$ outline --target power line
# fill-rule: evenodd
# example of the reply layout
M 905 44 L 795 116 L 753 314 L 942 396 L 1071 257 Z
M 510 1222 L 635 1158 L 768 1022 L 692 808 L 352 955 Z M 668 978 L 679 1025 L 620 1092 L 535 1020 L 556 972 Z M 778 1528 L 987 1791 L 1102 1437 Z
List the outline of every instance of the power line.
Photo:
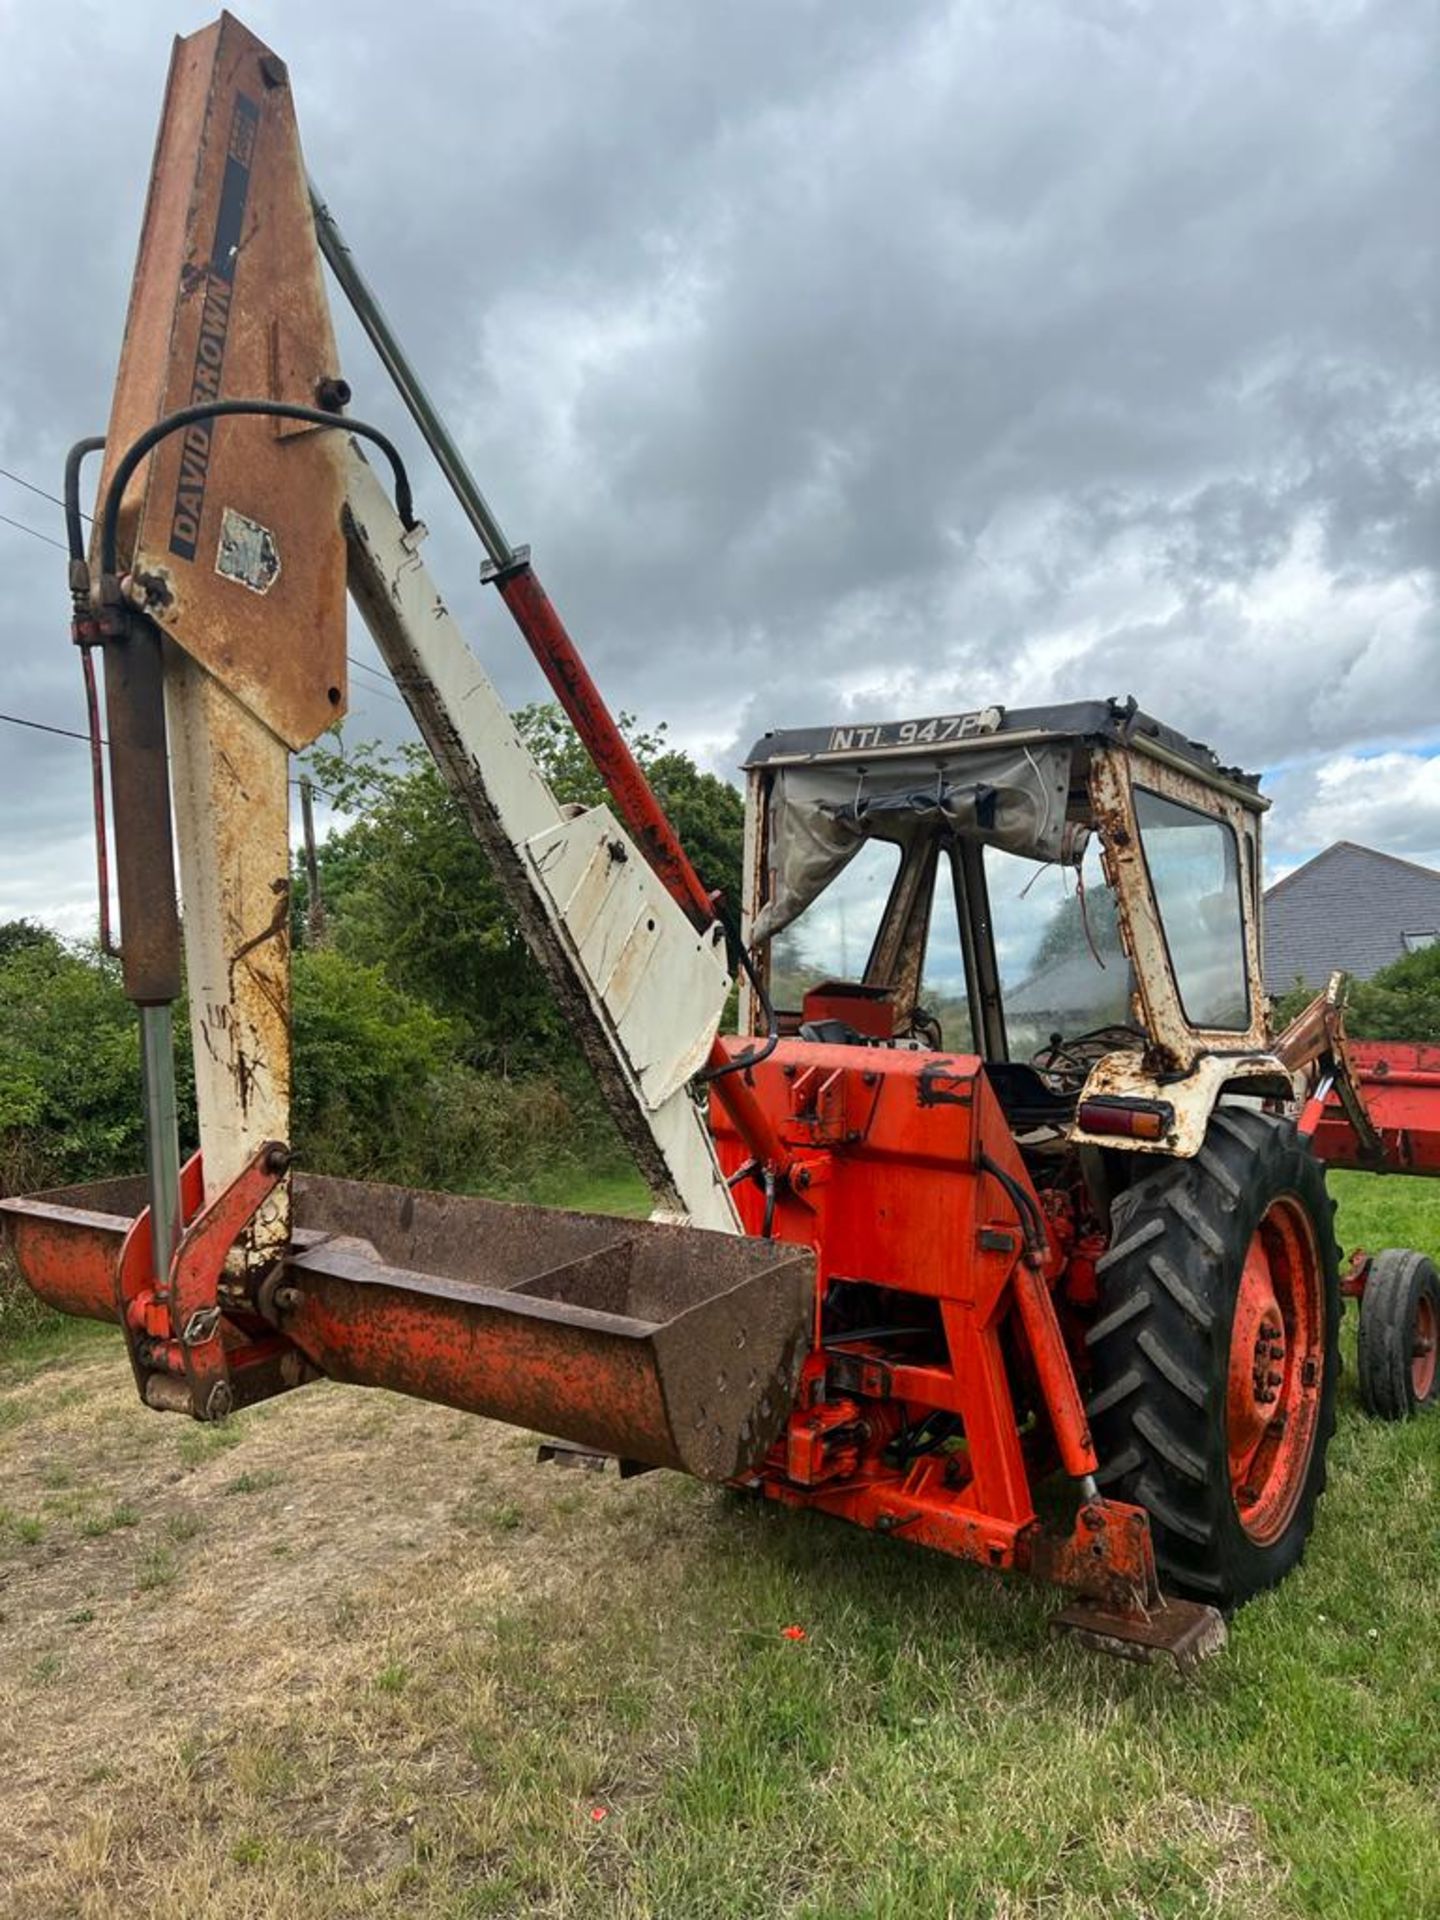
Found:
M 346 654 L 348 662 L 360 671 L 370 675 L 382 685 L 372 688 L 365 689 L 380 698 L 388 700 L 393 704 L 404 707 L 406 703 L 393 693 L 383 690 L 393 685 L 389 678 L 352 654 Z
M 0 712 L 0 721 L 26 728 L 75 740 L 89 744 L 89 735 L 70 729 L 28 718 Z
M 381 687 L 374 690 L 379 697 L 387 699 L 398 706 L 404 706 L 405 702 L 392 693 L 381 690 L 392 685 L 387 676 L 352 654 L 346 654 L 350 664 L 380 683 Z M 11 480 L 40 497 L 64 508 L 63 500 L 8 469 L 0 466 L 0 475 Z M 0 514 L 0 521 L 68 553 L 68 547 L 63 543 L 30 526 Z M 91 519 L 90 514 L 82 514 L 82 518 Z
M 0 476 L 7 478 L 40 497 L 63 508 L 65 504 L 63 499 L 8 469 L 0 466 Z M 92 516 L 82 511 L 81 517 L 89 521 Z
M 90 736 L 82 732 L 23 716 L 0 712 L 0 723 L 12 724 L 26 729 L 38 731 L 89 744 Z M 101 745 L 109 742 L 102 737 Z M 396 700 L 394 704 L 404 704 Z
M 68 554 L 68 548 L 64 542 L 57 540 L 26 524 L 13 519 L 6 515 L 0 513 L 0 521 L 16 529 L 27 533 Z

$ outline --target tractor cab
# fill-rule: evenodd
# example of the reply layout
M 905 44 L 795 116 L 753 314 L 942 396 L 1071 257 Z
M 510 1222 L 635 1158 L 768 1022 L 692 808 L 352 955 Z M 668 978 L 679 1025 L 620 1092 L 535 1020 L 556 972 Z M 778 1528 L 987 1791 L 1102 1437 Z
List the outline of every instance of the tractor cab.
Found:
M 1010 711 L 997 707 L 921 720 L 768 733 L 749 754 L 744 931 L 781 1034 L 837 1044 L 914 1047 L 979 1056 L 1016 1132 L 1193 1153 L 1219 1092 L 1245 1079 L 1256 1092 L 1289 1090 L 1270 1047 L 1260 959 L 1260 797 L 1256 780 L 1138 710 L 1133 698 Z M 763 1033 L 769 1014 L 754 987 L 741 1007 L 744 1030 Z

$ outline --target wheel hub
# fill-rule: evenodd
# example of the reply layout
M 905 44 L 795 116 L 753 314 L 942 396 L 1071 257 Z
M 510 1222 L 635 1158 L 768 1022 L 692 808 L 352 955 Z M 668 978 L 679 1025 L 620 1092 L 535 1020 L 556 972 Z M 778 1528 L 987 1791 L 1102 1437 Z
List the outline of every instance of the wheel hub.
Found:
M 1411 1368 L 1413 1391 L 1417 1403 L 1425 1403 L 1434 1388 L 1437 1366 L 1437 1338 L 1440 1334 L 1433 1298 L 1423 1293 L 1417 1303 L 1411 1358 Z
M 1308 1218 L 1295 1198 L 1283 1195 L 1272 1203 L 1253 1236 L 1242 1269 L 1232 1326 L 1227 1387 L 1227 1441 L 1232 1496 L 1243 1528 L 1258 1545 L 1270 1544 L 1285 1530 L 1303 1490 L 1315 1439 L 1324 1356 L 1323 1296 L 1318 1255 Z

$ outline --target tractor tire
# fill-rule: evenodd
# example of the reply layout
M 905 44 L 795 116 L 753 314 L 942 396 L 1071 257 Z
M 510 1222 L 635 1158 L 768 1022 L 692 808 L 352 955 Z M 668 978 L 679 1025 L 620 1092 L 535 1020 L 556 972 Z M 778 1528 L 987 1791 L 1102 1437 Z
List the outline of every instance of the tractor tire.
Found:
M 1338 1253 L 1322 1170 L 1291 1122 L 1249 1109 L 1217 1108 L 1198 1157 L 1167 1162 L 1134 1182 L 1112 1205 L 1112 1246 L 1099 1262 L 1101 1315 L 1086 1335 L 1093 1367 L 1088 1411 L 1104 1493 L 1148 1510 L 1162 1587 L 1229 1610 L 1283 1578 L 1301 1558 L 1325 1481 L 1326 1453 L 1333 1429 L 1340 1312 Z
M 1358 1380 L 1361 1403 L 1371 1415 L 1400 1421 L 1440 1400 L 1440 1356 L 1436 1353 L 1440 1332 L 1440 1278 L 1433 1263 L 1421 1253 L 1393 1248 L 1373 1256 L 1361 1299 L 1357 1342 Z

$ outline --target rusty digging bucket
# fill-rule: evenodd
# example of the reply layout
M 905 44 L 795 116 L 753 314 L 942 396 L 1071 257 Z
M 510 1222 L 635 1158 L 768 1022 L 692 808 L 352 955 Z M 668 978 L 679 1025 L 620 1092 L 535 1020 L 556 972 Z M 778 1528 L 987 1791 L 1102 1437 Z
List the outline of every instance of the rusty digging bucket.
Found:
M 807 1249 L 708 1231 L 295 1174 L 293 1246 L 266 1295 L 284 1304 L 272 1317 L 307 1361 L 333 1380 L 384 1387 L 511 1423 L 629 1460 L 722 1482 L 754 1469 L 783 1428 L 810 1340 L 815 1260 Z M 0 1201 L 0 1213 L 20 1272 L 36 1293 L 64 1312 L 117 1322 L 114 1275 L 121 1242 L 144 1201 L 143 1181 L 127 1179 Z

